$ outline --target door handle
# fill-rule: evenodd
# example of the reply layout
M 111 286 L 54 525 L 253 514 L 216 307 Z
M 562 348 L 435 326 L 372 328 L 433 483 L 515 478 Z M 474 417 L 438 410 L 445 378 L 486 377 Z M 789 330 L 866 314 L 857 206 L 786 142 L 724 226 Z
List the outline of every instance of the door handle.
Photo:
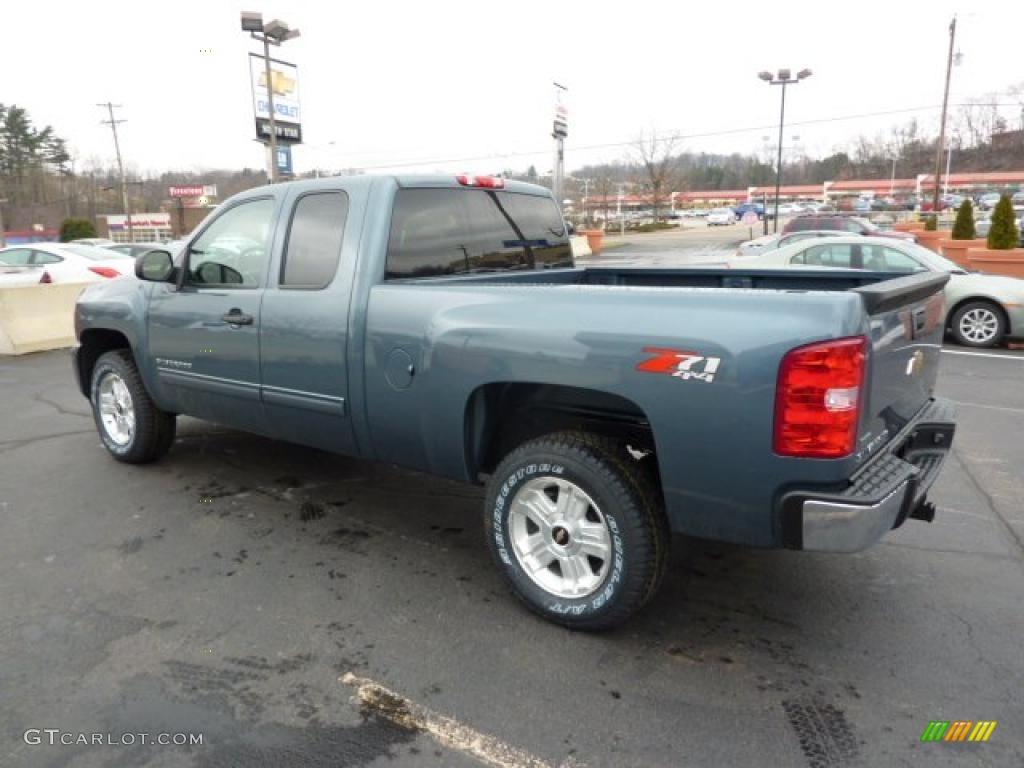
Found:
M 234 308 L 222 316 L 223 321 L 232 325 L 253 325 L 253 316 L 243 313 L 240 309 Z

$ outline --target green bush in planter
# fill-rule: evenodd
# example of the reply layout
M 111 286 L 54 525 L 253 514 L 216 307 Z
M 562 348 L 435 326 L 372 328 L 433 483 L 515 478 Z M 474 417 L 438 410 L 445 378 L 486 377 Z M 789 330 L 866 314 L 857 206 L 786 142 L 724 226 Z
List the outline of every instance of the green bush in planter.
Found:
M 976 235 L 975 231 L 973 205 L 969 198 L 964 200 L 959 207 L 952 231 L 952 239 L 957 240 L 970 240 L 974 239 Z
M 930 215 L 925 217 L 924 221 L 925 225 L 925 231 L 936 231 L 938 222 L 937 221 L 937 217 L 934 215 Z
M 83 218 L 66 218 L 61 225 L 59 238 L 61 242 L 67 242 L 81 238 L 93 238 L 97 235 L 95 228 L 90 220 Z
M 987 239 L 988 248 L 994 250 L 1007 250 L 1016 248 L 1019 242 L 1020 234 L 1016 222 L 1010 196 L 1003 195 L 996 206 L 991 217 L 991 225 Z

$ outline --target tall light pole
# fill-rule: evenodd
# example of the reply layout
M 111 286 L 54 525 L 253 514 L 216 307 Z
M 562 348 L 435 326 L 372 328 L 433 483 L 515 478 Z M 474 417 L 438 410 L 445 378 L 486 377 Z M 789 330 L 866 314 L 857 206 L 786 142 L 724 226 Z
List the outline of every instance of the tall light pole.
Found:
M 562 204 L 562 191 L 564 171 L 564 141 L 567 136 L 567 109 L 561 102 L 561 95 L 569 89 L 555 81 L 556 95 L 556 108 L 552 134 L 555 141 L 555 149 L 554 164 L 552 176 L 552 192 L 561 210 Z
M 954 58 L 954 45 L 957 20 L 955 14 L 949 26 L 949 43 L 943 103 L 941 117 L 939 142 L 937 146 L 933 196 L 933 211 L 937 214 L 939 210 L 940 188 L 940 178 L 942 170 L 942 158 L 945 142 L 946 124 L 952 65 Z
M 283 42 L 300 37 L 299 29 L 290 29 L 286 23 L 276 19 L 264 24 L 260 13 L 252 12 L 241 12 L 241 27 L 243 31 L 248 31 L 253 39 L 263 43 L 265 66 L 265 77 L 268 100 L 269 128 L 269 177 L 271 183 L 277 183 L 278 177 L 276 150 L 277 146 L 277 134 L 273 90 L 274 83 L 271 66 L 270 45 L 280 46 Z
M 117 125 L 125 121 L 115 119 L 113 109 L 121 107 L 108 101 L 98 106 L 107 110 L 110 119 L 100 122 L 110 125 L 112 131 L 119 174 L 122 209 L 126 217 L 126 222 L 128 230 L 129 242 L 134 242 L 134 229 L 128 202 L 127 185 L 117 131 Z
M 779 201 L 782 171 L 782 158 L 785 104 L 786 86 L 798 83 L 812 74 L 811 69 L 802 69 L 797 73 L 795 78 L 791 77 L 791 69 L 785 68 L 778 70 L 776 76 L 767 71 L 759 72 L 758 77 L 769 84 L 782 86 L 777 158 L 776 181 L 774 209 L 774 231 L 778 232 Z

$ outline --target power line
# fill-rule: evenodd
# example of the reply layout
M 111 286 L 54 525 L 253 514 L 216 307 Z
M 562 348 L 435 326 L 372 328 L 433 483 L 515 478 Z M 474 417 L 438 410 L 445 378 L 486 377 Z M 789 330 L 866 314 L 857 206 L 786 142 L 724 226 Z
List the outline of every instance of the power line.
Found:
M 530 157 L 547 154 L 548 150 L 500 153 L 456 158 L 438 158 L 427 160 L 414 160 L 374 165 L 361 165 L 353 166 L 363 170 L 384 170 L 407 167 L 483 161 L 498 158 Z M 935 110 L 941 109 L 941 104 L 921 106 L 812 119 L 789 122 L 790 127 L 822 124 Z M 723 129 L 689 134 L 669 131 L 664 133 L 678 140 L 702 138 L 741 134 L 773 129 L 775 125 L 762 125 L 739 128 Z M 634 145 L 635 140 L 630 140 L 573 146 L 571 151 L 578 152 L 629 146 Z M 984 106 L 1003 107 L 1020 105 L 992 102 L 982 103 L 962 103 L 954 106 Z M 335 157 L 351 157 L 362 153 L 346 153 Z

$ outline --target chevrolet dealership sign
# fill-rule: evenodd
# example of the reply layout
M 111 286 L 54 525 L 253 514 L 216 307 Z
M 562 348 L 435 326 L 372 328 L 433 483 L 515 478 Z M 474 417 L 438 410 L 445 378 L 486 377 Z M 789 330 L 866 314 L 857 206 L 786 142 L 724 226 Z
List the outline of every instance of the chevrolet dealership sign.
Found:
M 265 140 L 269 137 L 270 99 L 268 95 L 268 86 L 273 95 L 274 111 L 278 140 L 290 143 L 301 142 L 301 116 L 297 67 L 293 64 L 271 59 L 270 81 L 268 85 L 265 59 L 261 56 L 250 53 L 249 59 L 255 121 L 258 140 Z

